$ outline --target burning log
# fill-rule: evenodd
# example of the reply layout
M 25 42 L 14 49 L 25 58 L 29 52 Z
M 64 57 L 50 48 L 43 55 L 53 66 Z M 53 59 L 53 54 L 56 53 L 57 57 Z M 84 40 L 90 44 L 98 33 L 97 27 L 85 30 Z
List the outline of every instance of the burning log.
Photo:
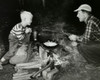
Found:
M 42 72 L 42 74 L 44 79 L 47 80 L 52 80 L 52 79 L 55 73 L 56 74 L 59 70 L 56 68 L 55 68 L 51 70 L 50 69 L 50 68 L 47 69 Z
M 45 66 L 45 67 L 41 69 L 33 75 L 31 76 L 32 80 L 34 78 L 40 73 L 50 67 L 52 66 L 50 65 L 54 64 L 54 61 L 52 60 L 50 60 L 49 64 Z
M 56 52 L 54 52 L 50 47 L 50 50 L 45 48 L 42 46 L 40 46 L 39 49 L 39 56 L 38 54 L 39 58 L 40 59 L 33 59 L 33 61 L 31 62 L 29 62 L 17 64 L 16 65 L 15 70 L 16 68 L 17 72 L 14 76 L 13 74 L 13 79 L 16 79 L 14 80 L 18 79 L 22 79 L 23 80 L 23 75 L 24 77 L 28 76 L 29 79 L 29 76 L 32 76 L 32 78 L 36 78 L 36 77 L 38 74 L 43 73 L 43 75 L 45 75 L 43 72 L 46 72 L 46 70 L 50 68 L 49 72 L 48 70 L 47 73 L 45 74 L 50 75 L 50 77 L 48 76 L 45 77 L 45 76 L 42 77 L 45 78 L 49 78 L 46 80 L 51 80 L 51 79 L 55 73 L 57 73 L 59 70 L 56 69 L 56 65 L 62 65 L 64 63 L 69 64 L 69 62 L 68 61 L 64 61 L 59 59 L 60 55 Z M 38 71 L 38 72 L 32 74 L 28 73 L 28 72 L 24 74 L 24 72 L 23 72 L 19 74 L 19 72 L 23 71 L 21 70 L 25 70 L 34 69 L 32 68 L 37 68 L 41 70 Z M 51 41 L 47 43 L 53 43 Z M 52 47 L 51 44 L 48 46 Z M 43 65 L 44 66 L 43 69 L 42 67 Z M 55 46 L 54 43 L 53 45 Z M 53 48 L 55 48 L 54 46 Z M 42 68 L 42 69 L 41 69 L 39 68 Z

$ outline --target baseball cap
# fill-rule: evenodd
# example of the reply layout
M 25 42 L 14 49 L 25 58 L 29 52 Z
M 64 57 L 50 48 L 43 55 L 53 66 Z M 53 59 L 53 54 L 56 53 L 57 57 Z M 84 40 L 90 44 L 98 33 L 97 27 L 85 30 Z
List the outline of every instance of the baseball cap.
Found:
M 78 9 L 74 10 L 74 12 L 81 11 L 79 10 L 84 10 L 90 12 L 92 11 L 92 9 L 90 5 L 86 4 L 81 4 L 83 5 L 80 5 Z

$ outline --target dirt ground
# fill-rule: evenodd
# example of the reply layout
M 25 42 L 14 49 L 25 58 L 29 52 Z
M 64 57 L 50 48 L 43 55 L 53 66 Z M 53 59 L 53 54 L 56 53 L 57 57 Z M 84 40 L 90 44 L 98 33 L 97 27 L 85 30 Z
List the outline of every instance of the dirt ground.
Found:
M 0 80 L 12 80 L 12 76 L 15 71 L 14 70 L 14 66 L 13 66 L 9 64 L 5 65 L 4 64 L 4 69 L 2 70 L 0 70 Z
M 73 63 L 69 65 L 65 66 L 67 67 L 61 68 L 57 67 L 59 68 L 59 72 L 56 74 L 54 76 L 52 80 L 100 80 L 100 68 L 87 69 L 83 66 L 85 66 L 85 64 L 81 62 L 76 62 L 78 63 L 74 64 Z M 0 70 L 0 80 L 12 80 L 12 76 L 14 72 L 15 74 L 14 66 L 9 64 L 5 65 L 4 64 L 4 69 L 2 70 Z M 40 79 L 32 79 L 35 80 L 45 80 L 42 78 L 38 78 Z M 76 64 L 78 64 L 81 63 L 79 67 L 79 65 Z
M 53 79 L 54 80 L 100 80 L 100 69 L 87 70 L 81 67 L 82 68 L 71 67 L 67 67 L 70 69 L 65 70 L 67 69 L 63 70 L 57 74 L 55 76 Z M 12 74 L 15 73 L 14 68 L 15 67 L 9 64 L 7 65 L 5 65 L 3 70 L 0 70 L 0 80 L 12 80 Z M 42 79 L 37 79 L 40 80 L 44 80 Z

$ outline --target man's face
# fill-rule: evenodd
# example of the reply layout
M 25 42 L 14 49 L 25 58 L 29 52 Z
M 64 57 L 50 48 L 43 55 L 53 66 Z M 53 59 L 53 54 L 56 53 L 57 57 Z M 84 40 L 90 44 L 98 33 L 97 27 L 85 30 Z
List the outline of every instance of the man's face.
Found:
M 85 16 L 84 12 L 80 11 L 78 11 L 77 16 L 78 17 L 80 22 L 83 22 L 85 20 Z

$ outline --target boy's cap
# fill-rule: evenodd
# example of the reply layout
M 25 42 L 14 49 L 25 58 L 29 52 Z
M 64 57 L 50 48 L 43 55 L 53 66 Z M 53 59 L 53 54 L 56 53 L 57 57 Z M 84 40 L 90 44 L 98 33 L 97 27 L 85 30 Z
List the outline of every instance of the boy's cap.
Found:
M 74 10 L 74 12 L 81 11 L 79 10 L 84 10 L 90 12 L 92 11 L 92 9 L 90 5 L 86 4 L 81 4 L 83 5 L 80 5 L 78 9 Z

